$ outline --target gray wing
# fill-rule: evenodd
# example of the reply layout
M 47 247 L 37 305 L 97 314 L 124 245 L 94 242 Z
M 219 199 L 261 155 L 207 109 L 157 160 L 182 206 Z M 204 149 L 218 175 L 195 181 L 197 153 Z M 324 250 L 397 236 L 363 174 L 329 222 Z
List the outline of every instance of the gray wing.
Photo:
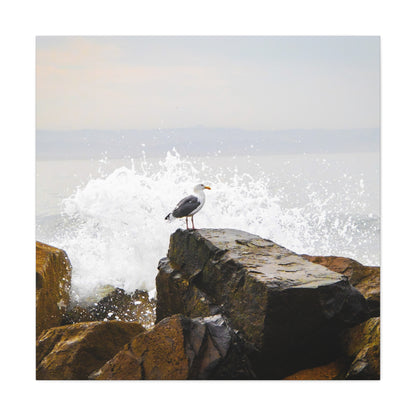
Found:
M 173 211 L 172 214 L 174 217 L 179 218 L 184 217 L 188 215 L 196 209 L 200 204 L 199 200 L 194 195 L 186 197 L 179 202 Z

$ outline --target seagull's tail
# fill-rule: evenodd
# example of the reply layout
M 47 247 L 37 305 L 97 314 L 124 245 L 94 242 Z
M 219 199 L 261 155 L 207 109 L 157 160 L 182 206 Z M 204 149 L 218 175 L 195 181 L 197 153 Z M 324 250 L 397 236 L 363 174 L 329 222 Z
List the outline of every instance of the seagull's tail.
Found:
M 174 217 L 173 217 L 172 213 L 170 213 L 165 217 L 165 221 L 166 220 L 170 222 L 171 222 L 176 218 Z

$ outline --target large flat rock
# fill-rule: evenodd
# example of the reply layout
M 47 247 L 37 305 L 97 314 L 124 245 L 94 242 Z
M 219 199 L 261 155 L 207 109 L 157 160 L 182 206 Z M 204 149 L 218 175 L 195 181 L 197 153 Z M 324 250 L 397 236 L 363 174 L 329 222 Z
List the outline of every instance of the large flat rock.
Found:
M 321 265 L 312 263 L 293 252 L 270 241 L 243 231 L 227 229 L 178 230 L 171 236 L 168 258 L 161 262 L 157 279 L 157 321 L 176 313 L 194 314 L 189 299 L 207 316 L 216 304 L 219 311 L 256 351 L 252 357 L 257 378 L 280 378 L 293 373 L 299 369 L 317 366 L 336 358 L 339 351 L 339 333 L 343 329 L 364 321 L 368 316 L 367 303 L 361 294 L 350 285 L 347 278 Z

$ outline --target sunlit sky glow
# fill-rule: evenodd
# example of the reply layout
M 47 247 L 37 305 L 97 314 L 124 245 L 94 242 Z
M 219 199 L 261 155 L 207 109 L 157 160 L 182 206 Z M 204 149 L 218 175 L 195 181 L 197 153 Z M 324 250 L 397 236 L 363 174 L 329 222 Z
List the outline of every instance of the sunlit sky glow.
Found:
M 36 116 L 38 129 L 147 129 L 189 127 L 198 125 L 209 127 L 233 127 L 265 130 L 326 128 L 330 129 L 379 127 L 380 75 L 380 49 L 378 37 L 257 37 L 250 36 L 230 37 L 152 37 L 140 36 L 136 37 L 38 37 L 36 63 Z

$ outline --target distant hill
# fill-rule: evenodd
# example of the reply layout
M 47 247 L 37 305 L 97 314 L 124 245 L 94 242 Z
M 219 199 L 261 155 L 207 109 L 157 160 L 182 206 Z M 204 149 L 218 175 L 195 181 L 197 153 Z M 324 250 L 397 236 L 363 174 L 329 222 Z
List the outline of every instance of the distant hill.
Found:
M 138 130 L 79 130 L 65 131 L 37 130 L 36 135 L 36 150 L 38 159 L 80 159 L 99 158 L 106 154 L 109 158 L 139 157 L 144 150 L 147 156 L 164 156 L 166 152 L 174 148 L 182 155 L 198 156 L 216 154 L 220 152 L 224 155 L 235 155 L 250 154 L 254 155 L 271 154 L 306 153 L 380 152 L 380 132 L 378 128 L 368 129 L 324 130 L 326 129 L 260 131 L 220 128 L 191 127 L 178 129 Z

